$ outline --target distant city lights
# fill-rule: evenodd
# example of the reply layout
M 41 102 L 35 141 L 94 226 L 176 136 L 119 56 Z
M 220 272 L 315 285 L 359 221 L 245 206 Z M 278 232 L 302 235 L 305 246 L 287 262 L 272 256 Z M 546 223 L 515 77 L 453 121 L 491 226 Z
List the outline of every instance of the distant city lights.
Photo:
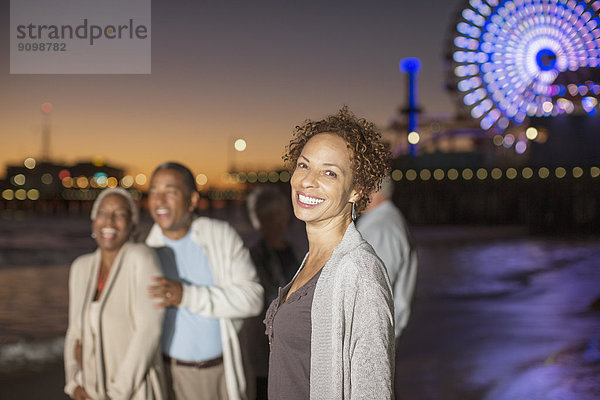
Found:
M 206 175 L 202 173 L 196 176 L 196 183 L 201 186 L 203 186 L 207 184 L 208 183 L 208 179 Z
M 26 178 L 24 174 L 16 174 L 12 179 L 13 184 L 17 186 L 21 186 L 25 185 L 26 181 Z
M 106 186 L 109 188 L 114 188 L 118 186 L 118 180 L 114 177 L 109 177 L 106 182 Z
M 126 189 L 131 187 L 134 183 L 134 179 L 133 177 L 129 175 L 125 175 L 121 180 L 121 186 Z
M 40 198 L 40 194 L 39 190 L 35 189 L 31 189 L 27 191 L 27 198 L 30 200 L 36 201 L 37 200 Z
M 467 168 L 463 170 L 461 175 L 464 180 L 470 180 L 472 179 L 474 175 L 472 170 L 469 168 Z
M 27 194 L 26 190 L 22 189 L 17 189 L 19 190 L 16 190 L 14 195 L 17 200 L 26 200 L 27 196 Z
M 2 193 L 2 198 L 5 200 L 10 201 L 14 199 L 14 191 L 10 189 L 4 189 Z
M 54 179 L 51 173 L 45 173 L 41 175 L 41 180 L 43 184 L 48 185 L 52 184 L 52 183 Z
M 529 179 L 533 177 L 533 171 L 531 168 L 527 167 L 523 169 L 521 173 L 524 179 Z
M 140 173 L 136 175 L 135 179 L 135 183 L 140 186 L 142 186 L 146 184 L 147 180 L 146 174 Z
M 34 169 L 36 165 L 36 161 L 34 158 L 28 157 L 30 158 L 25 159 L 23 165 L 28 169 Z

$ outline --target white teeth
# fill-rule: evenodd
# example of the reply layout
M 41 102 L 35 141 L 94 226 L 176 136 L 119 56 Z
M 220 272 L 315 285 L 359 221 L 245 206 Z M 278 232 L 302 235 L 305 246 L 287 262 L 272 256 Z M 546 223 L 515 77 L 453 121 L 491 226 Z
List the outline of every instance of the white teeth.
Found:
M 117 230 L 113 228 L 102 228 L 100 231 L 101 235 L 104 236 L 115 235 L 117 234 Z
M 158 209 L 154 212 L 158 215 L 163 215 L 169 213 L 169 210 L 167 209 Z
M 299 201 L 305 204 L 314 205 L 322 203 L 325 200 L 321 199 L 315 198 L 302 195 L 303 194 L 299 194 Z

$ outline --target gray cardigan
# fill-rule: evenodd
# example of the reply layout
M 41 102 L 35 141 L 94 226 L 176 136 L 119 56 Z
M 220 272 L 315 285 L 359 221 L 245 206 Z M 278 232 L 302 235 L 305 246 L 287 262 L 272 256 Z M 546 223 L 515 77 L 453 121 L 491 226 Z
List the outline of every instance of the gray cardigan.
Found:
M 312 324 L 311 345 L 310 399 L 393 399 L 394 351 L 393 300 L 390 284 L 384 265 L 370 246 L 351 223 L 329 260 L 323 268 L 315 289 L 311 313 Z

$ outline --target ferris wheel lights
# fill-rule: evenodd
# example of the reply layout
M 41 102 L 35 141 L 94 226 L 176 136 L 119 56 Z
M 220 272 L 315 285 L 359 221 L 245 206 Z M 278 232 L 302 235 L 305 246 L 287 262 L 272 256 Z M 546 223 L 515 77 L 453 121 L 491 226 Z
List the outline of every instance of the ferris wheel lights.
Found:
M 570 95 L 572 96 L 576 96 L 578 93 L 578 89 L 577 85 L 571 83 L 567 85 L 567 90 L 568 90 Z
M 506 134 L 503 139 L 502 143 L 503 147 L 508 148 L 512 147 L 513 143 L 514 145 L 515 140 L 514 136 L 511 134 Z
M 515 146 L 515 152 L 518 154 L 524 154 L 527 149 L 527 143 L 524 141 L 518 141 L 516 145 Z
M 591 115 L 595 114 L 598 103 L 597 99 L 594 97 L 583 97 L 582 100 L 582 106 L 585 112 Z
M 553 109 L 553 103 L 549 101 L 545 101 L 542 105 L 542 108 L 545 113 L 550 113 Z
M 499 130 L 507 129 L 509 119 L 518 124 L 524 121 L 527 115 L 549 116 L 572 111 L 572 103 L 553 104 L 548 99 L 571 92 L 571 88 L 553 84 L 560 71 L 570 70 L 575 71 L 582 66 L 600 66 L 600 29 L 595 29 L 599 26 L 600 18 L 592 18 L 596 13 L 585 9 L 600 10 L 600 1 L 588 0 L 519 0 L 502 2 L 495 0 L 469 0 L 461 15 L 465 19 L 457 24 L 457 32 L 465 36 L 455 37 L 455 51 L 452 58 L 466 68 L 455 69 L 455 75 L 459 78 L 457 82 L 465 104 L 471 108 L 471 114 L 481 119 L 482 127 L 496 126 Z M 480 73 L 484 85 L 467 80 Z M 492 120 L 488 116 L 494 109 L 504 117 Z M 484 98 L 479 94 L 473 94 L 475 89 L 482 87 L 486 92 Z M 467 65 L 476 68 L 472 75 L 468 75 Z M 483 106 L 485 99 L 492 103 L 491 109 Z M 584 94 L 579 94 L 579 87 L 575 94 L 583 96 L 593 89 L 589 86 Z M 471 49 L 480 51 L 465 51 Z

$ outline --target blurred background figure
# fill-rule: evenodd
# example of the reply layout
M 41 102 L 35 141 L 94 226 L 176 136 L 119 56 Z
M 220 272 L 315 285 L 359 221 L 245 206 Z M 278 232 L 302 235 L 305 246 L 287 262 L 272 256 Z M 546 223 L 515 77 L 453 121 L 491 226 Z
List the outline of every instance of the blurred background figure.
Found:
M 206 217 L 196 217 L 195 212 L 199 198 L 193 173 L 185 166 L 176 162 L 165 162 L 158 166 L 151 177 L 148 201 L 150 212 L 155 223 L 146 239 L 147 244 L 156 248 L 165 276 L 155 280 L 148 290 L 149 296 L 160 300 L 159 306 L 167 308 L 162 338 L 163 358 L 165 362 L 170 398 L 178 400 L 227 400 L 246 399 L 246 381 L 238 334 L 245 318 L 258 315 L 262 311 L 263 292 L 248 250 L 234 228 L 228 222 Z
M 154 302 L 147 297 L 146 288 L 151 282 L 151 278 L 162 275 L 160 265 L 155 252 L 145 245 L 130 243 L 130 238 L 139 220 L 139 213 L 133 198 L 124 188 L 105 189 L 94 202 L 91 213 L 93 237 L 99 247 L 95 252 L 81 256 L 72 263 L 69 280 L 69 319 L 65 342 L 64 353 L 66 383 L 64 391 L 73 399 L 163 399 L 165 390 L 160 343 L 164 309 L 154 307 Z
M 291 216 L 291 207 L 289 197 L 282 193 L 276 186 L 264 186 L 254 190 L 247 196 L 247 206 L 249 218 L 254 229 L 260 232 L 261 236 L 259 240 L 250 250 L 251 257 L 256 267 L 260 282 L 264 289 L 264 307 L 261 315 L 246 320 L 242 333 L 244 344 L 248 375 L 249 397 L 253 397 L 255 391 L 257 399 L 267 399 L 267 385 L 269 350 L 268 338 L 265 334 L 265 327 L 263 322 L 268 305 L 277 297 L 279 287 L 283 287 L 290 281 L 300 264 L 301 259 L 286 238 Z M 255 382 L 255 389 L 251 385 Z
M 371 194 L 370 201 L 362 215 L 357 221 L 356 227 L 363 237 L 374 249 L 385 265 L 393 288 L 394 302 L 395 336 L 399 338 L 408 321 L 410 314 L 410 306 L 414 291 L 418 264 L 417 253 L 405 219 L 398 208 L 391 201 L 394 188 L 392 180 L 387 176 L 383 181 L 380 190 Z

